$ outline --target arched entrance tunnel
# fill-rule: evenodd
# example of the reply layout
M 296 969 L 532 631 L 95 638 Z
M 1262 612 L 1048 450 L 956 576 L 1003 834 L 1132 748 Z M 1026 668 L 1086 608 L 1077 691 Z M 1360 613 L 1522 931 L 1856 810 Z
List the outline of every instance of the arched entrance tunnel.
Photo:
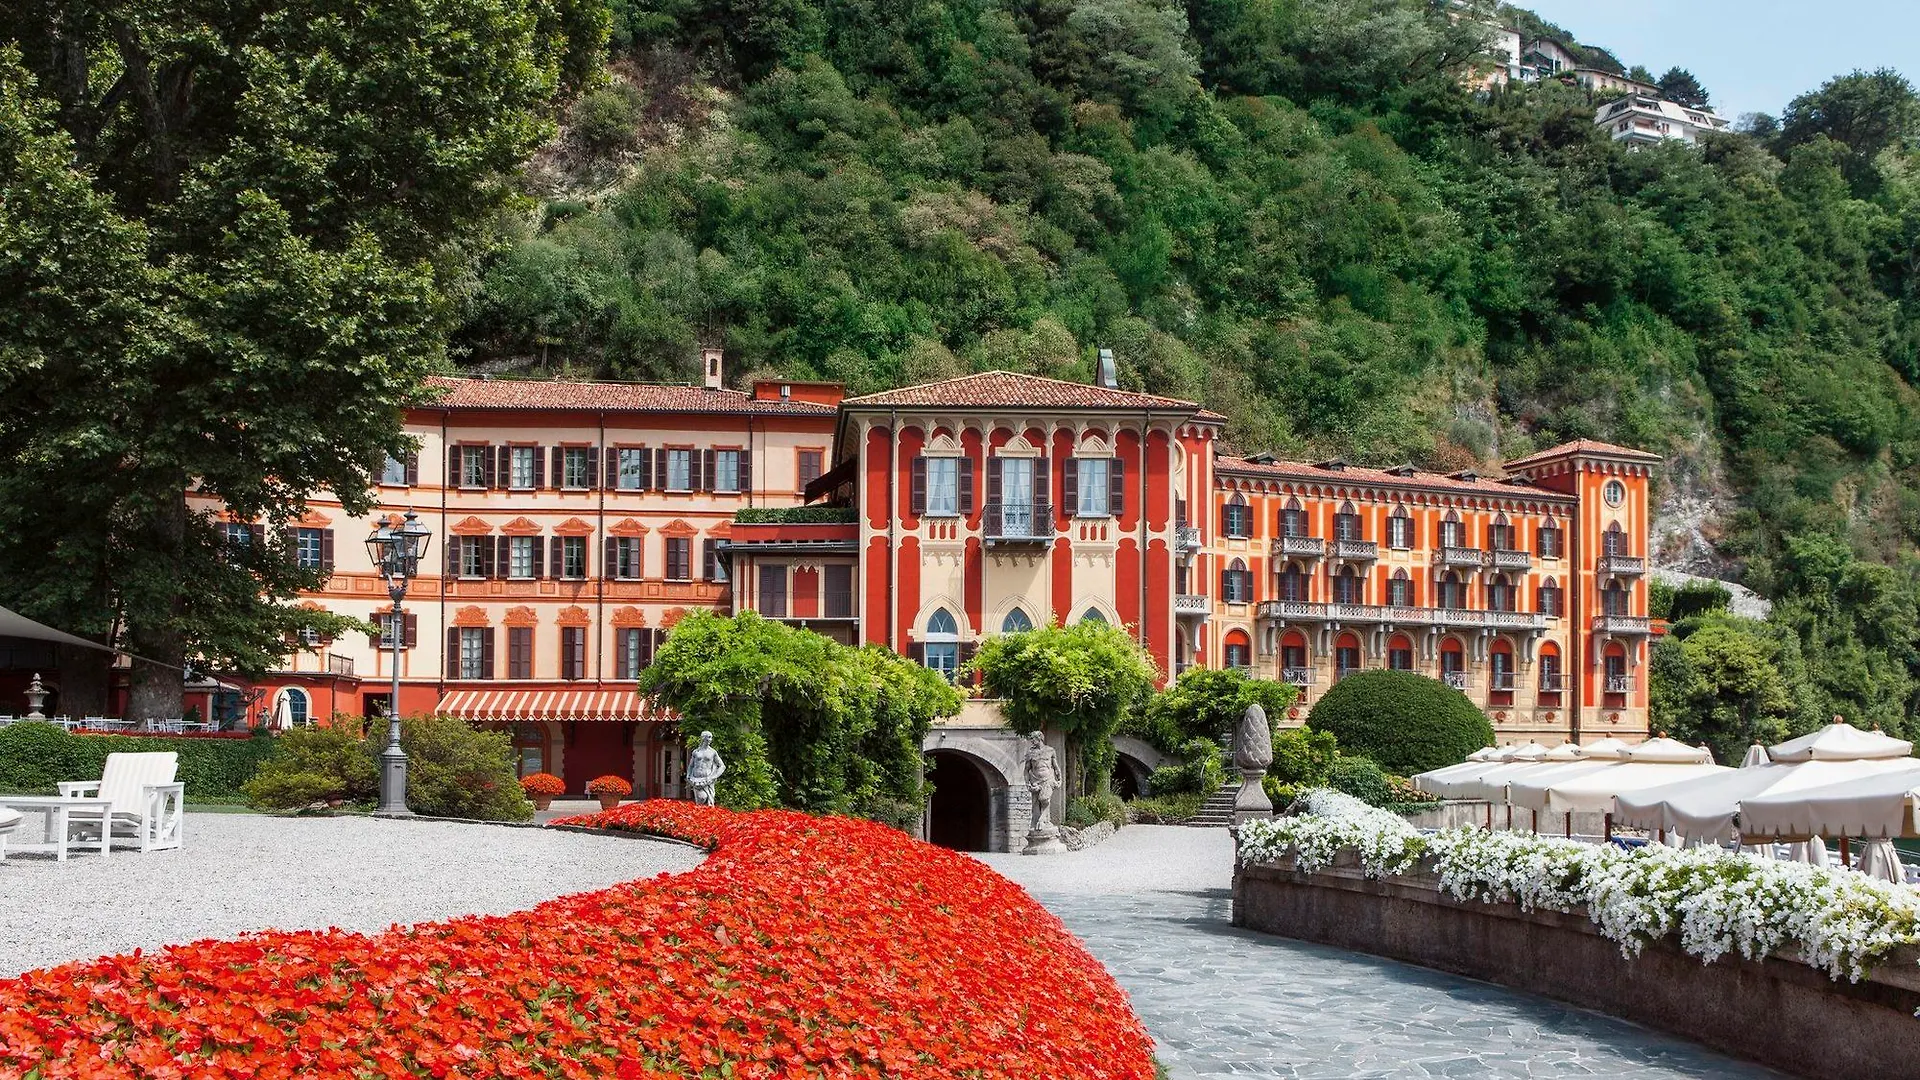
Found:
M 993 793 L 985 772 L 969 755 L 957 751 L 938 749 L 927 753 L 927 777 L 934 789 L 928 808 L 928 840 L 936 845 L 959 851 L 993 851 Z
M 1111 780 L 1112 792 L 1123 799 L 1130 800 L 1148 794 L 1148 780 L 1152 770 L 1143 762 L 1128 753 L 1116 753 Z

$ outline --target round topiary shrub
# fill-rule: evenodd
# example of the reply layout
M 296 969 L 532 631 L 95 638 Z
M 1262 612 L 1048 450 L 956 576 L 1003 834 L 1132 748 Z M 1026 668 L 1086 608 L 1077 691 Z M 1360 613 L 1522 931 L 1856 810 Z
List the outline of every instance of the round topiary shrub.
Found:
M 1493 731 L 1488 717 L 1461 692 L 1431 678 L 1406 671 L 1376 670 L 1354 673 L 1338 681 L 1311 709 L 1307 722 L 1309 728 L 1336 736 L 1341 753 L 1368 757 L 1389 773 L 1409 775 L 1457 763 L 1474 751 L 1493 743 Z
M 1328 786 L 1335 790 L 1359 799 L 1373 807 L 1387 807 L 1393 800 L 1393 789 L 1381 767 L 1369 758 L 1343 755 L 1336 760 L 1330 771 Z

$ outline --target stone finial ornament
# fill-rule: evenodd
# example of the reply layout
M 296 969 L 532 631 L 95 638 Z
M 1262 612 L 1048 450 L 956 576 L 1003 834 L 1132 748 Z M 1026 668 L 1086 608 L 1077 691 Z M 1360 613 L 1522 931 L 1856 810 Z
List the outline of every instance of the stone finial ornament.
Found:
M 1233 752 L 1234 763 L 1242 772 L 1242 785 L 1235 798 L 1234 819 L 1236 824 L 1269 817 L 1273 814 L 1273 804 L 1263 789 L 1262 781 L 1273 760 L 1272 732 L 1270 724 L 1262 706 L 1255 702 L 1247 707 L 1235 734 Z

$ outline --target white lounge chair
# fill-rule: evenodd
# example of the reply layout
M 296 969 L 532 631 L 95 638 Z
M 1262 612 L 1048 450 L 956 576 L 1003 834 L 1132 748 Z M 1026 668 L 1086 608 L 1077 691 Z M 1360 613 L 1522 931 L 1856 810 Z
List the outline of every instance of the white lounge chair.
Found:
M 136 837 L 142 852 L 180 848 L 183 840 L 184 784 L 173 781 L 177 770 L 177 752 L 144 752 L 107 754 L 101 781 L 59 783 L 60 796 L 72 798 L 90 797 L 108 800 L 103 822 L 99 811 L 77 810 L 69 813 L 69 821 L 105 829 L 111 836 Z
M 5 844 L 7 836 L 18 828 L 22 820 L 22 815 L 17 811 L 4 807 L 0 807 L 0 861 L 4 861 L 5 853 Z

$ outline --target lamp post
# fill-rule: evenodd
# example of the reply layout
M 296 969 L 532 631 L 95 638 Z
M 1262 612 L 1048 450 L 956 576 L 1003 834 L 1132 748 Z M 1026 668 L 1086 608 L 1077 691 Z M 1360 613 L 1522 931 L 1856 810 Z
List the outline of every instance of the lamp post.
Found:
M 388 704 L 389 742 L 380 755 L 380 787 L 377 814 L 385 816 L 405 816 L 411 813 L 406 806 L 407 757 L 401 746 L 401 730 L 398 706 L 400 683 L 399 669 L 405 633 L 402 603 L 411 580 L 417 574 L 430 542 L 430 530 L 418 520 L 413 510 L 409 509 L 400 523 L 385 519 L 366 540 L 370 558 L 387 584 L 392 605 L 388 633 L 392 647 L 391 690 Z

